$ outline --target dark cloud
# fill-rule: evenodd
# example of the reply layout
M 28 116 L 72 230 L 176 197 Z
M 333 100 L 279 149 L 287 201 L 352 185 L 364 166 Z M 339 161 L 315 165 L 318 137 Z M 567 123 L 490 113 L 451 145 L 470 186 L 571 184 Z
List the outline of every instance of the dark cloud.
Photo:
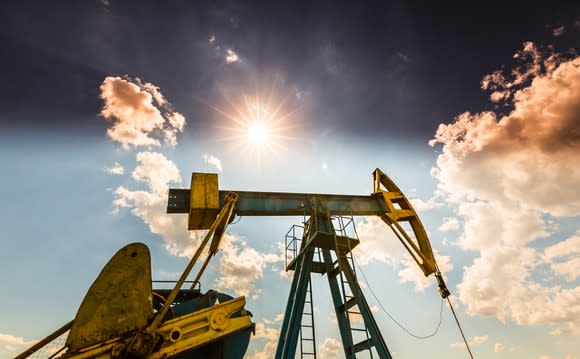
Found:
M 554 39 L 540 24 L 573 22 L 574 5 L 566 3 L 519 7 L 494 4 L 440 4 L 428 6 L 409 5 L 405 2 L 374 1 L 361 3 L 317 2 L 198 2 L 114 1 L 71 4 L 42 2 L 4 5 L 0 37 L 3 45 L 0 72 L 5 82 L 0 94 L 0 117 L 19 117 L 25 126 L 43 126 L 47 112 L 56 117 L 51 125 L 73 128 L 69 122 L 74 117 L 79 130 L 90 130 L 100 107 L 98 86 L 106 76 L 134 76 L 156 84 L 188 120 L 190 132 L 205 128 L 216 115 L 203 102 L 219 103 L 224 101 L 224 92 L 248 91 L 258 82 L 278 81 L 286 91 L 307 93 L 303 106 L 313 129 L 356 136 L 404 136 L 428 140 L 439 123 L 452 118 L 468 104 L 481 109 L 487 101 L 476 85 L 483 75 L 497 69 L 497 64 L 508 62 L 514 48 L 529 40 Z M 231 48 L 240 58 L 228 65 L 224 55 Z M 574 33 L 557 39 L 574 43 Z M 216 43 L 207 42 L 212 35 Z

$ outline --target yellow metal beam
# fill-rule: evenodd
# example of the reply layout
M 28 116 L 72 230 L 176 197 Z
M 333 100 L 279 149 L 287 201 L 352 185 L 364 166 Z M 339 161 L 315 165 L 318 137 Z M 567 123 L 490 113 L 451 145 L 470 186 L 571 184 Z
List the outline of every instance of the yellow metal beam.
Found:
M 426 277 L 427 276 L 437 271 L 437 267 L 432 249 L 426 232 L 416 212 L 413 208 L 410 202 L 394 182 L 378 168 L 373 172 L 374 182 L 374 191 L 373 195 L 383 197 L 387 211 L 383 214 L 379 216 L 393 231 L 421 269 Z M 410 226 L 413 233 L 409 234 L 407 230 L 400 224 L 406 221 Z
M 244 309 L 245 297 L 240 297 L 229 301 L 163 322 L 155 331 L 155 335 L 160 341 L 160 347 L 145 357 L 149 359 L 155 359 L 168 358 L 197 348 L 242 330 L 248 329 L 254 326 Z M 63 355 L 63 358 L 70 359 L 106 358 L 114 358 L 120 356 L 133 339 L 132 337 L 117 337 L 89 347 L 81 349 L 75 352 Z M 242 312 L 243 316 L 231 317 L 237 312 Z

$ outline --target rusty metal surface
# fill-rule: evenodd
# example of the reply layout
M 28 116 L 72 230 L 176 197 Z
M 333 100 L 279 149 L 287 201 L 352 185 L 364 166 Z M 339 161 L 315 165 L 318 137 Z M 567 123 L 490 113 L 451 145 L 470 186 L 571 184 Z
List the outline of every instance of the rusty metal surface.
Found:
M 117 252 L 104 268 L 88 291 L 77 313 L 66 344 L 71 351 L 102 342 L 134 330 L 145 327 L 153 313 L 151 294 L 151 277 L 150 256 L 148 248 L 143 243 L 134 243 L 126 246 Z

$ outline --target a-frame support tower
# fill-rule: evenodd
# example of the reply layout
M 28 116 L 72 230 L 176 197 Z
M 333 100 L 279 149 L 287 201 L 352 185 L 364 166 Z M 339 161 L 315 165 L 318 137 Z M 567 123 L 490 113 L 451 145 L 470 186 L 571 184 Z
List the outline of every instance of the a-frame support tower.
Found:
M 382 336 L 356 278 L 351 251 L 359 242 L 357 238 L 348 237 L 344 227 L 339 224 L 337 228 L 323 200 L 314 197 L 312 205 L 315 210 L 313 215 L 306 221 L 299 249 L 291 262 L 287 264 L 287 270 L 295 270 L 282 325 L 275 358 L 280 359 L 295 359 L 299 338 L 301 342 L 301 357 L 316 358 L 313 312 L 310 304 L 310 312 L 305 312 L 305 304 L 312 303 L 311 282 L 311 273 L 326 275 L 330 289 L 346 359 L 356 358 L 358 353 L 366 351 L 373 357 L 373 353 L 382 359 L 391 359 L 390 353 Z M 304 315 L 312 317 L 305 323 L 312 323 L 310 329 L 304 329 Z M 358 320 L 352 321 L 356 315 Z M 304 346 L 311 349 L 305 351 Z M 311 341 L 310 347 L 306 342 Z

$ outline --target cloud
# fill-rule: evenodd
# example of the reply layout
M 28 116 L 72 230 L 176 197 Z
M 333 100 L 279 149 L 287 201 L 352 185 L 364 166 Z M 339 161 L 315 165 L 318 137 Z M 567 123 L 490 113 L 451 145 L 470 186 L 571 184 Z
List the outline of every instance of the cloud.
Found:
M 562 36 L 566 31 L 566 30 L 564 25 L 557 27 L 553 29 L 552 34 L 557 37 Z
M 409 200 L 416 211 L 421 212 L 426 211 L 437 208 L 441 208 L 443 206 L 443 202 L 441 200 L 443 196 L 441 192 L 436 190 L 433 194 L 429 199 L 425 200 L 415 197 L 415 192 L 417 192 L 413 189 L 410 191 Z
M 552 271 L 558 276 L 562 277 L 568 281 L 573 281 L 580 277 L 580 229 L 573 236 L 563 241 L 548 247 L 544 251 L 544 255 L 546 262 L 550 264 Z
M 118 187 L 114 192 L 115 198 L 113 204 L 117 212 L 122 208 L 129 208 L 134 215 L 142 219 L 152 233 L 160 235 L 164 240 L 166 249 L 173 255 L 182 256 L 191 256 L 197 245 L 204 235 L 204 231 L 187 231 L 187 216 L 181 215 L 171 215 L 166 213 L 167 197 L 167 192 L 170 184 L 181 185 L 182 180 L 178 170 L 174 163 L 158 152 L 138 152 L 136 156 L 138 166 L 132 171 L 132 178 L 139 183 L 143 183 L 147 186 L 147 190 L 131 190 L 123 186 Z
M 250 359 L 265 359 L 274 358 L 277 347 L 277 344 L 280 332 L 280 326 L 278 323 L 275 327 L 271 327 L 270 324 L 276 323 L 280 322 L 283 318 L 283 314 L 279 314 L 274 320 L 263 319 L 265 321 L 256 323 L 256 330 L 254 339 L 265 339 L 267 340 L 263 347 L 261 351 L 257 351 L 247 357 Z
M 159 87 L 156 86 L 150 83 L 143 83 L 138 79 L 136 79 L 137 83 L 140 87 L 151 95 L 155 101 L 157 105 L 162 106 L 166 105 L 167 103 L 166 99 L 164 97 L 161 93 Z
M 125 170 L 124 171 L 124 167 L 120 164 L 121 163 L 115 162 L 113 166 L 104 168 L 104 170 L 106 173 L 118 175 L 123 175 Z
M 217 168 L 219 172 L 222 172 L 222 167 L 221 160 L 218 158 L 210 154 L 206 153 L 207 154 L 202 155 L 202 159 L 207 163 Z
M 336 358 L 342 358 L 344 354 L 342 343 L 338 340 L 334 338 L 326 338 L 318 347 L 318 353 L 321 358 L 335 359 Z
M 578 320 L 574 320 L 576 321 L 571 321 L 567 323 L 564 327 L 559 327 L 551 331 L 550 334 L 556 336 L 567 334 L 568 335 L 580 335 L 580 321 Z M 576 297 L 575 300 L 578 300 L 578 297 Z
M 216 281 L 216 285 L 222 288 L 233 291 L 238 295 L 249 296 L 257 298 L 262 290 L 256 287 L 255 281 L 262 278 L 264 269 L 267 264 L 281 262 L 280 256 L 272 254 L 261 253 L 248 246 L 246 241 L 234 234 L 227 234 L 226 232 L 221 244 L 221 256 L 219 262 L 219 266 L 221 275 Z
M 215 45 L 216 39 L 215 35 L 210 35 L 210 37 L 208 39 L 209 44 L 213 45 L 214 43 Z
M 458 230 L 460 227 L 460 223 L 458 219 L 453 217 L 444 217 L 443 222 L 439 228 L 440 231 L 445 232 Z
M 392 265 L 394 269 L 398 269 L 398 275 L 401 283 L 409 283 L 414 284 L 415 290 L 421 292 L 436 283 L 433 277 L 425 277 L 423 273 L 412 259 L 409 254 L 388 226 L 378 217 L 364 217 L 362 221 L 357 224 L 357 231 L 360 243 L 353 251 L 358 264 L 365 265 L 373 261 L 381 262 Z M 453 267 L 449 256 L 444 256 L 435 251 L 435 256 L 442 273 L 447 273 L 451 271 Z
M 377 216 L 365 217 L 357 224 L 357 231 L 360 243 L 353 251 L 360 265 L 365 265 L 372 261 L 377 261 L 390 264 L 394 267 L 401 261 L 407 259 L 408 254 L 403 246 L 387 225 Z
M 561 60 L 560 56 L 556 54 L 545 55 L 533 42 L 525 42 L 521 50 L 517 51 L 512 58 L 518 63 L 511 72 L 511 80 L 500 69 L 484 77 L 481 82 L 481 88 L 484 90 L 491 90 L 490 100 L 493 102 L 507 101 L 512 99 L 513 95 L 518 91 L 518 86 L 523 85 L 532 79 L 542 75 L 542 67 L 551 71 Z
M 416 292 L 422 292 L 436 283 L 433 277 L 426 277 L 417 265 L 412 259 L 409 258 L 400 262 L 402 267 L 398 272 L 398 275 L 401 283 L 406 283 L 408 282 L 414 284 L 414 288 Z M 450 261 L 451 257 L 447 256 L 441 255 L 435 250 L 434 255 L 439 268 L 444 276 L 444 278 L 447 282 L 446 274 L 453 270 L 453 265 Z
M 182 180 L 176 165 L 159 152 L 139 152 L 136 157 L 138 164 L 132 173 L 132 178 L 139 183 L 143 183 L 147 186 L 147 190 L 131 190 L 123 186 L 118 187 L 114 192 L 115 197 L 113 204 L 117 213 L 123 208 L 131 208 L 131 213 L 142 219 L 152 233 L 160 235 L 163 239 L 168 252 L 177 256 L 191 257 L 205 235 L 205 231 L 187 231 L 187 216 L 166 214 L 167 194 L 170 183 L 180 185 Z M 280 262 L 284 259 L 280 255 L 263 253 L 248 246 L 246 241 L 234 234 L 226 233 L 222 239 L 219 263 L 220 275 L 215 284 L 220 287 L 240 295 L 249 295 L 255 298 L 259 295 L 260 291 L 254 282 L 262 277 L 266 265 Z
M 231 49 L 227 49 L 226 52 L 226 61 L 228 64 L 236 62 L 239 60 L 238 54 L 233 50 Z
M 396 53 L 397 57 L 405 63 L 409 63 L 410 59 L 408 55 L 403 52 L 400 51 Z
M 127 149 L 131 146 L 159 146 L 163 144 L 176 145 L 176 133 L 183 131 L 185 123 L 184 117 L 180 114 L 171 110 L 170 106 L 155 85 L 148 83 L 143 83 L 138 79 L 133 80 L 127 77 L 106 77 L 100 87 L 101 92 L 100 96 L 105 101 L 100 115 L 114 124 L 107 130 L 107 134 L 111 139 L 120 143 Z
M 349 319 L 351 323 L 363 323 L 364 321 L 362 314 L 357 314 L 361 312 L 360 311 L 358 305 L 355 305 L 351 310 L 351 311 L 348 315 Z M 373 305 L 369 307 L 371 313 L 375 313 L 375 314 L 379 312 L 379 308 L 377 305 Z M 331 315 L 331 319 L 333 323 L 338 323 L 335 315 Z M 352 295 L 352 292 L 349 292 L 348 295 Z
M 500 343 L 495 343 L 494 346 L 494 352 L 498 353 L 503 351 L 504 349 L 504 345 Z
M 484 336 L 474 336 L 468 339 L 468 344 L 471 346 L 479 345 L 484 343 L 488 341 L 488 336 L 486 335 Z M 460 349 L 465 348 L 465 343 L 463 342 L 455 342 L 450 345 L 450 347 L 456 349 Z
M 31 340 L 27 341 L 22 337 L 15 336 L 11 334 L 0 333 L 0 356 L 3 355 L 7 357 L 13 357 L 15 353 L 21 351 L 39 341 L 35 340 Z
M 256 323 L 256 332 L 254 338 L 257 339 L 262 338 L 266 339 L 270 341 L 277 341 L 279 336 L 280 330 L 280 329 L 269 327 L 267 326 L 265 320 L 264 322 L 260 322 Z
M 205 235 L 207 231 L 187 231 L 187 215 L 172 215 L 166 213 L 167 197 L 169 185 L 182 186 L 182 179 L 177 166 L 162 153 L 150 151 L 143 151 L 136 154 L 137 165 L 131 173 L 131 177 L 137 184 L 146 187 L 139 189 L 131 189 L 125 186 L 119 186 L 114 190 L 113 213 L 118 214 L 124 208 L 130 209 L 132 214 L 142 219 L 149 228 L 150 232 L 161 236 L 169 253 L 178 256 L 191 257 Z M 163 144 L 176 145 L 176 132 L 181 131 L 185 123 L 183 116 L 171 110 L 167 101 L 156 86 L 136 80 L 107 77 L 101 86 L 102 94 L 105 104 L 102 113 L 104 117 L 113 120 L 113 125 L 108 132 L 109 136 L 127 148 L 131 145 L 159 145 Z M 221 272 L 216 285 L 240 295 L 250 295 L 256 299 L 260 292 L 254 282 L 262 277 L 264 268 L 268 264 L 281 263 L 283 259 L 281 255 L 262 253 L 257 251 L 247 245 L 246 241 L 234 234 L 226 233 L 222 241 L 219 267 Z M 222 171 L 221 160 L 209 154 L 204 154 L 203 159 Z M 123 174 L 125 169 L 118 163 L 114 166 L 105 170 L 110 173 Z
M 464 113 L 458 116 L 453 123 L 440 125 L 430 145 L 443 144 L 442 152 L 437 159 L 437 168 L 432 172 L 438 181 L 438 187 L 463 223 L 458 243 L 463 249 L 473 251 L 478 254 L 473 263 L 465 268 L 461 282 L 458 286 L 459 297 L 469 315 L 494 316 L 504 322 L 513 321 L 520 325 L 566 323 L 566 326 L 554 330 L 551 334 L 580 333 L 580 286 L 564 288 L 559 285 L 561 280 L 574 280 L 578 275 L 573 271 L 579 260 L 577 235 L 543 250 L 533 243 L 542 238 L 559 236 L 557 229 L 546 217 L 560 218 L 580 215 L 580 192 L 576 191 L 580 179 L 580 156 L 580 128 L 577 123 L 580 110 L 580 57 L 564 60 L 556 54 L 550 54 L 546 60 L 532 43 L 527 43 L 515 56 L 520 65 L 512 72 L 512 80 L 496 72 L 483 78 L 482 88 L 489 89 L 501 88 L 509 91 L 513 109 L 509 114 L 501 117 L 492 112 Z M 540 282 L 536 273 L 547 264 L 556 278 Z

